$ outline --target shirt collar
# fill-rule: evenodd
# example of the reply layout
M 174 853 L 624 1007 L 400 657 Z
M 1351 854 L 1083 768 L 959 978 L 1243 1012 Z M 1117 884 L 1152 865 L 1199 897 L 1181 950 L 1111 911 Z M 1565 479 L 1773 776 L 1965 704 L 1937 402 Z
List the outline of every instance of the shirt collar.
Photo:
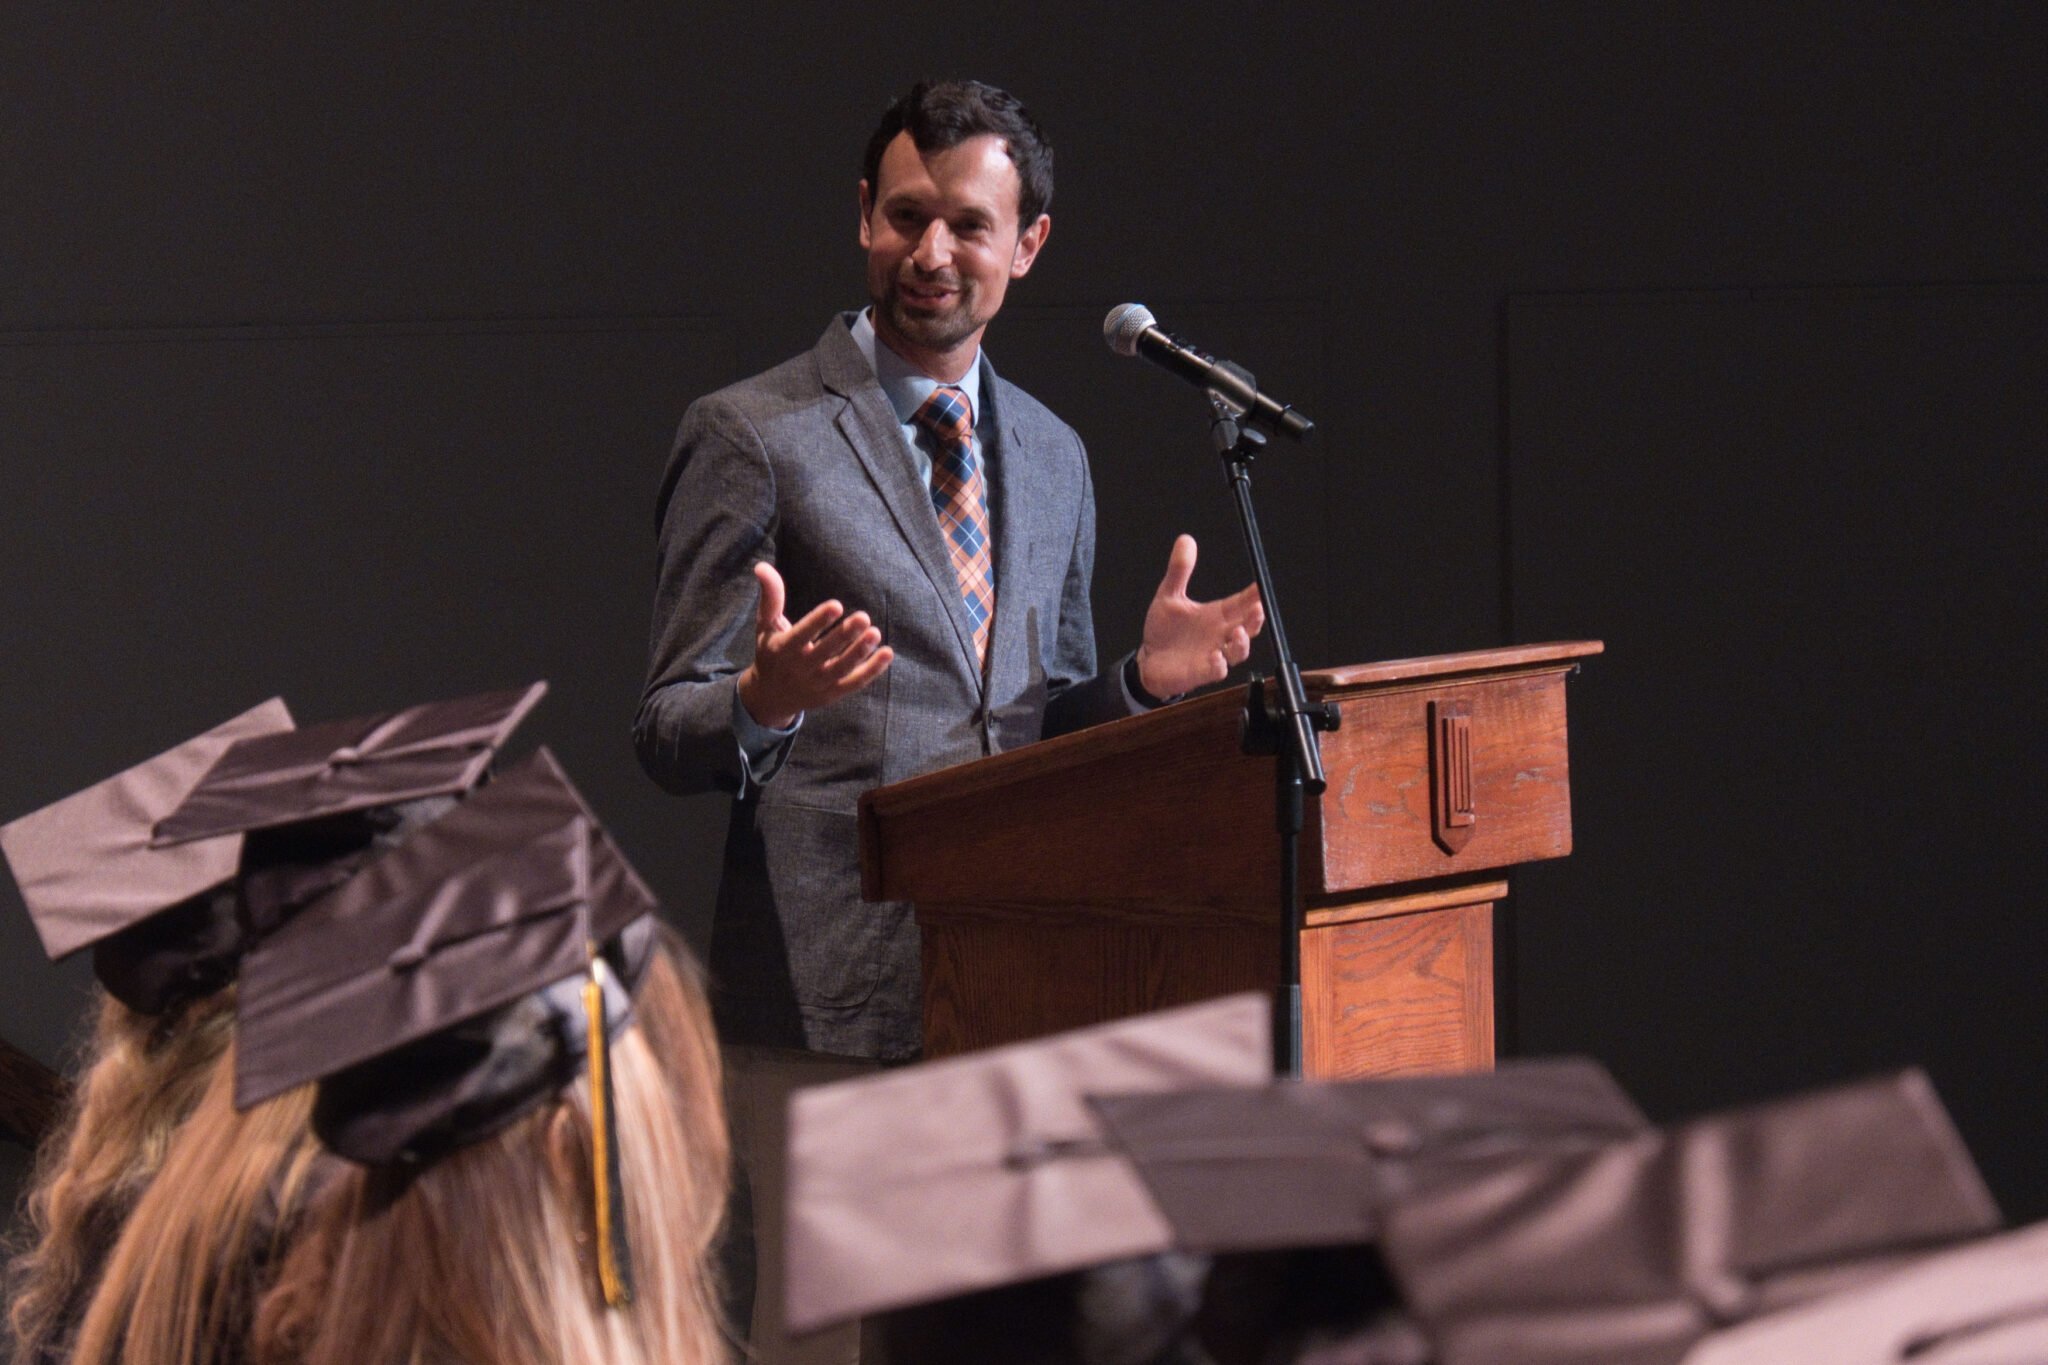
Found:
M 867 360 L 901 424 L 910 425 L 914 414 L 940 382 L 910 364 L 879 340 L 872 321 L 871 309 L 862 309 L 851 325 L 851 336 Z M 966 394 L 978 428 L 983 412 L 980 396 L 982 361 L 978 353 L 975 362 L 955 386 Z

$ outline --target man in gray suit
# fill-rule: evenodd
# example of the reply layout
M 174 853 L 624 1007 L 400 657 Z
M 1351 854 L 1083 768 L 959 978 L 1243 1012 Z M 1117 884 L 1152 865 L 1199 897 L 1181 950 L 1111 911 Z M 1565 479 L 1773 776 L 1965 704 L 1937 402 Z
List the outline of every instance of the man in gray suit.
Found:
M 811 352 L 696 402 L 684 418 L 658 500 L 659 566 L 649 675 L 635 730 L 640 760 L 661 785 L 680 793 L 722 788 L 737 795 L 711 947 L 726 1040 L 899 1061 L 918 1052 L 918 938 L 906 906 L 860 901 L 855 809 L 862 791 L 1120 715 L 1224 675 L 1263 623 L 1254 588 L 1213 604 L 1186 598 L 1194 542 L 1179 541 L 1132 660 L 1098 676 L 1089 601 L 1094 535 L 1092 493 L 1083 446 L 1074 431 L 991 368 L 979 344 L 1011 281 L 1026 275 L 1050 232 L 1051 151 L 1015 98 L 972 82 L 919 87 L 890 109 L 871 144 L 859 193 L 871 310 L 834 319 Z M 965 391 L 992 540 L 994 613 L 984 624 L 986 663 L 931 492 L 934 441 L 912 416 L 941 384 Z M 785 602 L 812 604 L 792 624 Z
M 1177 540 L 1136 654 L 1098 674 L 1089 601 L 1094 543 L 1093 498 L 1083 446 L 1073 430 L 991 368 L 979 345 L 1011 282 L 1027 274 L 1051 229 L 1052 155 L 1036 122 L 1011 95 L 972 81 L 919 86 L 890 108 L 869 144 L 858 194 L 871 308 L 833 319 L 812 351 L 695 402 L 684 417 L 658 499 L 659 564 L 649 674 L 635 729 L 640 762 L 669 791 L 735 794 L 710 950 L 720 1027 L 727 1045 L 899 1062 L 919 1053 L 919 937 L 908 906 L 861 901 L 855 807 L 862 791 L 1116 717 L 1222 677 L 1263 624 L 1255 587 L 1210 604 L 1187 598 L 1196 546 Z

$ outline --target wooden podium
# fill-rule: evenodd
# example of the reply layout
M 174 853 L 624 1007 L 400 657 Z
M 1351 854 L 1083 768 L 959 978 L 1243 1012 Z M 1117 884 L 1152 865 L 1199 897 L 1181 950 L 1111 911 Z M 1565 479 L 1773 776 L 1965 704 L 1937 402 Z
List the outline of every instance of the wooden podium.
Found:
M 1274 823 L 1273 760 L 1240 752 L 1242 689 L 1234 688 L 869 792 L 859 808 L 865 897 L 914 902 L 923 937 L 925 1055 L 943 1056 L 1242 990 L 1274 988 L 1279 973 L 1279 855 Z M 1486 1067 L 1493 1061 L 1492 906 L 1506 894 L 1505 869 L 1571 851 L 1565 677 L 1603 645 L 1577 642 L 1498 649 L 1305 673 L 1309 696 L 1338 704 L 1342 726 L 1321 738 L 1329 788 L 1309 805 L 1301 843 L 1303 1043 L 1307 1074 L 1343 1078 Z

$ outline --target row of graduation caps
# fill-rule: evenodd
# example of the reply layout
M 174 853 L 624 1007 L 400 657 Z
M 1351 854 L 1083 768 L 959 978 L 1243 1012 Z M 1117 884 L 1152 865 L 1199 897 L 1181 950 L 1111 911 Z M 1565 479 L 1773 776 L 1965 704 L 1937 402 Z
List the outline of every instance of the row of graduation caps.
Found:
M 1575 1362 L 2048 1362 L 2048 1227 L 2001 1234 L 1997 1209 L 1929 1083 L 1912 1072 L 1655 1129 L 1603 1069 L 1584 1061 L 1506 1063 L 1496 1073 L 1340 1083 L 1273 1082 L 1266 1001 L 1244 996 L 801 1092 L 792 1103 L 786 1322 L 796 1332 L 879 1316 L 896 1360 L 1308 1360 L 1517 1365 Z M 479 1057 L 431 1042 L 530 997 L 601 1077 L 604 1040 L 621 1025 L 646 954 L 656 902 L 546 748 L 494 775 L 493 758 L 546 691 L 541 684 L 298 729 L 281 701 L 270 701 L 141 765 L 0 828 L 0 843 L 52 958 L 91 948 L 105 989 L 137 1011 L 237 981 L 236 1103 L 243 1107 L 317 1081 L 316 1130 L 332 1151 L 363 1164 L 434 1161 L 560 1087 L 560 1069 L 480 1085 Z M 624 1219 L 604 1217 L 607 1297 L 631 1295 Z M 621 1173 L 615 1149 L 597 1163 L 594 1207 L 614 1205 Z

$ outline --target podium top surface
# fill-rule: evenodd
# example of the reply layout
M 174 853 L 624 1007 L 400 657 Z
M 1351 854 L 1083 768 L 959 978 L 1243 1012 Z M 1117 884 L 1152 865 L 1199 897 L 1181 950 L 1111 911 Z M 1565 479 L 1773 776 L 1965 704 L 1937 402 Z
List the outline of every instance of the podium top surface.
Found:
M 1313 694 L 1340 689 L 1499 671 L 1512 671 L 1548 664 L 1567 663 L 1604 652 L 1602 641 L 1566 641 L 1436 655 L 1305 671 L 1304 684 Z

